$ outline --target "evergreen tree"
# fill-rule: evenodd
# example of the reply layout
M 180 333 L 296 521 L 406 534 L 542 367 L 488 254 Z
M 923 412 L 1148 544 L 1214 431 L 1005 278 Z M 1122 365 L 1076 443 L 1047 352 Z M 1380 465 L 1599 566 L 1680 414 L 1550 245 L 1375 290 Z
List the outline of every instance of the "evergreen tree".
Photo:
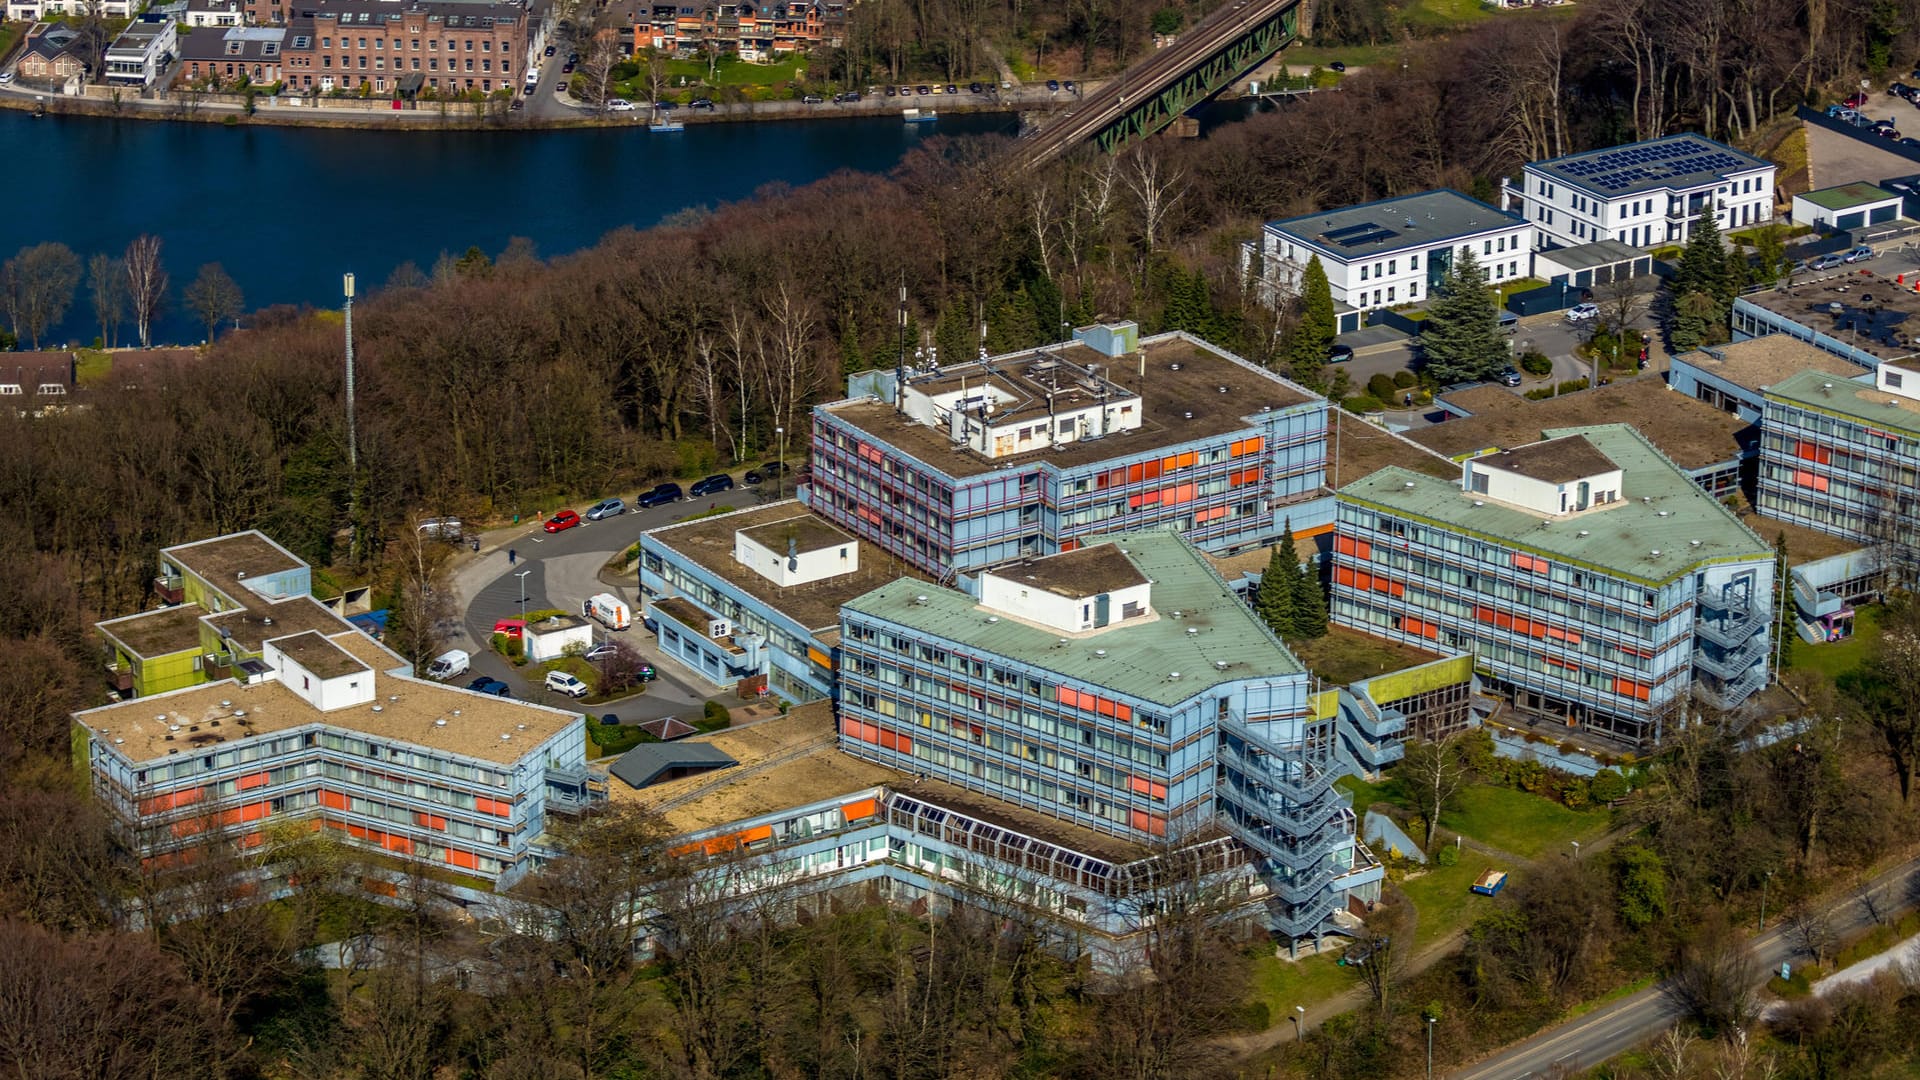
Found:
M 1735 272 L 1724 246 L 1715 215 L 1715 205 L 1710 202 L 1703 206 L 1695 222 L 1671 286 L 1676 296 L 1697 292 L 1713 297 L 1721 306 L 1729 310 L 1739 287 Z
M 1471 248 L 1462 248 L 1432 299 L 1425 326 L 1420 335 L 1425 370 L 1440 386 L 1489 378 L 1510 359 L 1507 343 L 1498 326 L 1498 306 Z
M 1337 324 L 1328 277 L 1315 254 L 1310 259 L 1303 273 L 1300 289 L 1299 317 L 1283 346 L 1283 357 L 1294 380 L 1311 387 L 1319 387 L 1323 368 L 1337 333 Z
M 1293 632 L 1297 621 L 1299 561 L 1292 538 L 1289 520 L 1285 528 L 1285 537 L 1282 544 L 1273 548 L 1269 563 L 1255 595 L 1255 610 L 1276 635 L 1284 638 Z
M 1776 566 L 1775 603 L 1779 609 L 1776 613 L 1776 671 L 1784 671 L 1790 667 L 1791 655 L 1791 641 L 1796 635 L 1794 606 L 1789 585 L 1790 565 L 1786 533 L 1782 531 L 1777 534 L 1774 545 Z
M 1317 561 L 1303 565 L 1296 563 L 1293 578 L 1293 630 L 1289 637 L 1294 639 L 1309 640 L 1324 636 L 1327 632 L 1329 616 L 1325 597 L 1318 577 Z M 1292 538 L 1289 533 L 1286 544 L 1292 550 Z
M 1725 340 L 1726 316 L 1714 298 L 1703 292 L 1677 293 L 1671 307 L 1669 336 L 1675 350 L 1682 352 Z

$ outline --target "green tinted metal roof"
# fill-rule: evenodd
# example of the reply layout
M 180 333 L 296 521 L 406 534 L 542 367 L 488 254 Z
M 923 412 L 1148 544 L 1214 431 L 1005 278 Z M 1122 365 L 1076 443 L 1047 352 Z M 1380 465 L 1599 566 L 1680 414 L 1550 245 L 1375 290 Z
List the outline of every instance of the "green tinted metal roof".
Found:
M 1830 415 L 1849 417 L 1875 427 L 1894 429 L 1910 438 L 1920 437 L 1920 402 L 1877 389 L 1871 381 L 1854 381 L 1818 371 L 1805 371 L 1766 387 L 1766 399 L 1794 404 Z
M 1087 545 L 1113 541 L 1151 582 L 1148 616 L 1116 624 L 1096 632 L 1066 635 L 1047 627 L 1021 622 L 986 608 L 965 593 L 912 580 L 897 581 L 847 602 L 844 609 L 879 618 L 986 653 L 1008 656 L 1053 672 L 1066 680 L 1172 706 L 1222 683 L 1252 678 L 1304 674 L 1305 669 L 1185 540 L 1171 532 L 1130 532 L 1089 539 Z
M 1341 501 L 1368 506 L 1641 583 L 1660 585 L 1706 563 L 1771 556 L 1771 548 L 1627 424 L 1547 429 L 1545 439 L 1581 434 L 1623 471 L 1622 500 L 1583 512 L 1553 516 L 1467 494 L 1457 481 L 1445 481 L 1392 466 L 1340 489 Z
M 1900 199 L 1896 193 L 1864 182 L 1856 182 L 1804 193 L 1798 197 L 1816 206 L 1831 210 L 1842 210 L 1857 206 Z

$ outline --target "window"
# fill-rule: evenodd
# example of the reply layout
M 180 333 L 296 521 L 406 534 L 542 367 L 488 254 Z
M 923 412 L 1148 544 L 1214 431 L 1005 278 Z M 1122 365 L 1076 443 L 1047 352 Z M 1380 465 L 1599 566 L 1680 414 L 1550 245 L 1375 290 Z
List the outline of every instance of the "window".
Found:
M 1896 372 L 1890 371 L 1886 371 L 1885 375 L 1886 385 L 1890 388 L 1900 388 L 1902 385 L 1902 375 Z
M 1388 303 L 1392 303 L 1395 302 L 1395 287 L 1390 286 L 1387 290 L 1387 294 L 1386 298 Z
M 1360 266 L 1360 276 L 1359 280 L 1366 281 L 1369 279 L 1370 266 L 1365 265 Z

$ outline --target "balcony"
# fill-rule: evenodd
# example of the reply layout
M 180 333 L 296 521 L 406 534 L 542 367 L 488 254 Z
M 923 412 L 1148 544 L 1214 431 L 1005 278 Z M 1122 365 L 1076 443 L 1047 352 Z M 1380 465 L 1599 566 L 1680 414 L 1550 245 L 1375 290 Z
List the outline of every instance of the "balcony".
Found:
M 124 664 L 109 664 L 106 668 L 107 680 L 110 686 L 116 691 L 123 694 L 130 694 L 134 689 L 135 674 L 131 666 Z
M 183 579 L 178 575 L 159 575 L 152 580 L 155 594 L 168 605 L 178 605 L 184 602 L 184 588 Z

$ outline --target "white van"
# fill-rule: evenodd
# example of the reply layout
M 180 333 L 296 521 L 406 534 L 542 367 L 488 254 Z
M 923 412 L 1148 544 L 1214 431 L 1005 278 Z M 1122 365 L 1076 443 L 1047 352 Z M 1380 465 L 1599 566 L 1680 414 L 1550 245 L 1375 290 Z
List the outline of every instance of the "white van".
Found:
M 461 650 L 451 650 L 434 659 L 427 669 L 426 677 L 440 681 L 446 681 L 466 673 L 469 669 L 471 657 L 468 652 Z
M 631 611 L 625 603 L 611 593 L 601 593 L 591 597 L 582 604 L 582 615 L 599 623 L 610 630 L 619 631 L 627 630 L 631 624 Z

